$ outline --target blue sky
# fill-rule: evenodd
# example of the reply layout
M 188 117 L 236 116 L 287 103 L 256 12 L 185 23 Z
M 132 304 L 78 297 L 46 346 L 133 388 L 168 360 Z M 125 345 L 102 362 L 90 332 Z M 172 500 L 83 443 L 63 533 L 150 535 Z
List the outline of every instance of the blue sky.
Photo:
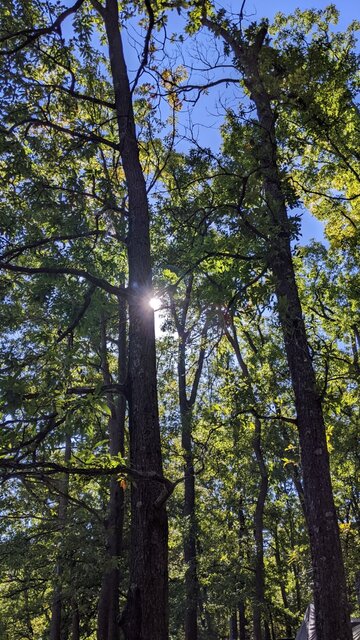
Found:
M 282 12 L 288 14 L 293 13 L 296 8 L 305 9 L 322 9 L 334 3 L 340 12 L 340 17 L 339 28 L 344 29 L 353 19 L 360 19 L 360 5 L 354 0 L 340 0 L 336 2 L 313 0 L 247 0 L 245 7 L 245 14 L 254 14 L 254 20 L 266 17 L 271 20 L 277 12 Z M 237 1 L 225 2 L 222 4 L 225 8 L 230 7 L 234 11 L 239 11 L 239 7 L 241 6 L 241 2 Z
M 189 134 L 188 123 L 193 123 L 201 145 L 218 149 L 220 142 L 219 127 L 223 119 L 222 115 L 225 110 L 219 108 L 219 104 L 233 102 L 234 106 L 240 97 L 239 91 L 223 85 L 213 90 L 206 96 L 202 96 L 195 107 L 191 106 L 178 118 L 181 124 L 180 133 Z M 271 22 L 276 13 L 280 11 L 286 14 L 292 14 L 296 8 L 305 9 L 322 9 L 329 5 L 330 1 L 320 0 L 259 0 L 247 0 L 244 11 L 245 19 L 249 22 L 266 18 Z M 127 38 L 124 33 L 126 58 L 130 74 L 135 73 L 141 57 L 143 41 L 136 23 L 128 28 Z M 306 211 L 303 215 L 302 232 L 302 242 L 306 242 L 312 238 L 319 240 L 323 238 L 323 224 Z M 346 28 L 353 19 L 360 19 L 360 8 L 353 2 L 346 0 L 341 0 L 335 3 L 340 12 L 340 19 L 337 28 L 341 30 Z M 173 32 L 181 33 L 184 27 L 185 20 L 174 10 L 170 15 L 167 30 L 169 36 Z M 223 7 L 233 14 L 238 14 L 243 0 L 234 0 L 216 3 L 217 8 Z M 196 38 L 209 57 L 215 53 L 210 51 L 212 41 L 205 32 Z M 187 65 L 191 64 L 194 45 L 188 40 L 181 51 L 184 55 L 183 62 Z M 68 20 L 64 31 L 69 34 L 72 29 Z M 196 71 L 192 79 L 201 82 L 201 73 L 197 76 Z M 178 149 L 188 148 L 188 143 L 181 142 Z M 178 57 L 174 56 L 174 66 L 182 62 Z M 219 73 L 233 75 L 227 69 Z M 163 112 L 163 116 L 167 118 L 167 108 Z M 74 3 L 69 0 L 65 3 L 70 6 Z M 147 81 L 144 75 L 142 81 Z M 138 44 L 134 47 L 136 40 Z
M 191 117 L 196 124 L 200 142 L 206 146 L 218 146 L 219 140 L 218 127 L 221 121 L 216 104 L 223 99 L 230 99 L 230 90 L 222 88 L 213 91 L 212 99 L 210 94 L 201 98 L 195 109 L 192 109 Z M 244 11 L 245 20 L 251 21 L 258 21 L 262 18 L 268 18 L 271 23 L 276 13 L 281 12 L 291 14 L 298 8 L 303 10 L 311 8 L 318 9 L 323 9 L 331 3 L 325 0 L 320 1 L 304 0 L 269 0 L 247 0 Z M 312 239 L 324 241 L 323 229 L 324 225 L 306 210 L 302 214 L 302 243 L 306 243 Z M 360 3 L 357 8 L 354 3 L 346 0 L 334 3 L 340 12 L 339 22 L 336 28 L 343 31 L 355 19 L 360 19 Z M 217 8 L 223 7 L 233 14 L 239 13 L 243 0 L 237 0 L 229 2 L 216 3 Z M 181 20 L 174 11 L 169 21 L 169 28 L 178 31 L 181 27 Z

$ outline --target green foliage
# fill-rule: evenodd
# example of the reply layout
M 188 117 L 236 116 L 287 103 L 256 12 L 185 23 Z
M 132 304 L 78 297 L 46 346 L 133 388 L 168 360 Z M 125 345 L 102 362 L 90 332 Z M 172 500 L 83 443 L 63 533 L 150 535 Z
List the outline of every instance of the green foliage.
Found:
M 282 190 L 290 214 L 286 229 L 269 221 L 260 172 L 259 129 L 246 88 L 224 115 L 221 151 L 188 144 L 174 148 L 184 100 L 178 87 L 188 83 L 188 69 L 159 54 L 153 37 L 149 42 L 149 73 L 134 88 L 134 105 L 142 166 L 149 185 L 154 288 L 162 303 L 158 341 L 158 383 L 165 477 L 178 483 L 168 502 L 170 522 L 170 638 L 182 638 L 185 601 L 183 541 L 191 523 L 183 517 L 184 446 L 182 442 L 178 371 L 180 347 L 185 344 L 185 391 L 190 399 L 201 351 L 205 353 L 199 385 L 191 410 L 191 440 L 196 478 L 196 532 L 198 555 L 200 639 L 227 635 L 230 612 L 242 601 L 249 621 L 253 613 L 256 554 L 254 523 L 261 475 L 255 449 L 255 417 L 261 421 L 261 449 L 269 483 L 263 521 L 266 610 L 277 636 L 295 630 L 311 596 L 310 559 L 304 516 L 299 498 L 301 471 L 294 402 L 267 261 L 282 232 L 298 243 L 301 205 L 324 221 L 327 246 L 319 242 L 294 248 L 294 262 L 319 392 L 323 400 L 334 490 L 353 611 L 357 610 L 355 589 L 359 503 L 358 381 L 359 377 L 359 159 L 357 149 L 355 23 L 344 34 L 330 27 L 339 18 L 335 6 L 323 10 L 296 11 L 293 16 L 278 15 L 260 52 L 261 79 L 276 113 L 276 132 Z M 139 479 L 117 471 L 119 466 L 129 466 L 127 424 L 124 455 L 109 453 L 110 431 L 124 381 L 119 374 L 119 299 L 115 289 L 127 286 L 128 195 L 119 149 L 101 18 L 87 1 L 73 17 L 70 30 L 43 35 L 39 45 L 20 48 L 10 56 L 1 55 L 0 224 L 1 228 L 0 351 L 1 450 L 0 555 L 2 560 L 0 637 L 11 640 L 48 637 L 54 589 L 62 588 L 65 639 L 68 635 L 75 599 L 79 608 L 81 637 L 95 638 L 97 606 L 104 568 L 121 567 L 121 605 L 128 587 L 129 523 L 129 487 Z M 49 25 L 45 3 L 7 2 L 1 5 L 2 36 Z M 109 558 L 105 545 L 109 497 L 109 475 L 125 491 L 123 556 Z M 188 13 L 187 37 L 198 33 L 205 12 L 246 43 L 253 43 L 260 25 L 252 24 L 242 33 L 222 9 L 216 15 L 211 3 L 175 2 L 170 6 Z M 149 15 L 139 3 L 119 3 L 123 24 L 148 28 Z M 166 23 L 168 2 L 152 2 L 156 30 Z M 2 44 L 8 51 L 24 42 L 20 34 Z M 53 19 L 63 10 L 59 3 L 48 4 Z M 71 455 L 65 460 L 66 442 L 71 439 Z M 166 104 L 162 113 L 158 103 L 165 92 Z M 235 336 L 247 375 L 237 356 Z M 105 355 L 101 329 L 106 324 Z M 276 307 L 288 310 L 285 297 Z M 66 518 L 60 514 L 66 497 Z

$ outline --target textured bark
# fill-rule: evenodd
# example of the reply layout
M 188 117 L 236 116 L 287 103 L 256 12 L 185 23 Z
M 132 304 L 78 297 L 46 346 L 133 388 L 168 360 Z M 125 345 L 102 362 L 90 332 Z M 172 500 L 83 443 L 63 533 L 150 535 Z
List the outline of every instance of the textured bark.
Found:
M 119 603 L 119 595 L 120 575 L 118 563 L 122 548 L 124 513 L 124 490 L 115 477 L 110 482 L 110 495 L 108 513 L 106 524 L 106 536 L 107 566 L 103 576 L 98 608 L 98 621 L 97 636 L 98 640 L 118 640 L 120 636 L 119 620 L 120 616 Z M 107 401 L 111 414 L 109 420 L 109 453 L 114 456 L 119 454 L 124 455 L 124 438 L 126 407 L 126 401 L 123 394 L 117 394 L 116 400 L 112 394 L 108 394 Z M 126 311 L 125 302 L 121 299 L 119 303 L 118 344 L 118 367 L 117 376 L 119 384 L 124 384 L 127 376 L 127 347 L 126 324 Z M 106 324 L 106 319 L 103 314 L 100 325 L 100 344 L 101 362 L 104 384 L 109 386 L 112 382 L 108 362 Z
M 61 578 L 63 571 L 63 563 L 61 543 L 60 544 L 56 567 L 56 581 L 53 594 L 51 612 L 50 631 L 49 640 L 61 640 L 62 632 L 62 616 L 63 602 Z M 59 483 L 59 491 L 60 489 L 58 512 L 58 528 L 60 532 L 64 527 L 66 520 L 68 504 L 68 499 L 67 495 L 69 483 L 69 477 L 67 474 Z M 64 460 L 65 465 L 70 461 L 71 453 L 71 440 L 70 436 L 66 436 Z
M 237 612 L 238 611 L 234 610 L 231 615 L 230 620 L 230 625 L 229 623 L 230 631 L 229 640 L 238 640 L 238 631 L 237 616 Z
M 272 219 L 273 229 L 272 245 L 269 254 L 269 261 L 274 277 L 278 308 L 295 399 L 300 442 L 305 504 L 310 542 L 314 580 L 314 598 L 316 613 L 317 640 L 325 640 L 330 637 L 346 640 L 351 639 L 345 577 L 335 508 L 333 499 L 325 427 L 319 395 L 316 389 L 316 381 L 308 346 L 306 333 L 292 261 L 288 218 L 276 158 L 275 116 L 272 110 L 270 100 L 262 88 L 262 84 L 259 76 L 256 51 L 253 51 L 246 66 L 247 83 L 256 105 L 263 145 L 259 151 L 259 160 L 263 178 L 265 193 Z
M 148 205 L 145 181 L 140 164 L 129 81 L 125 61 L 120 30 L 117 0 L 106 0 L 105 8 L 98 8 L 104 20 L 107 36 L 119 134 L 119 148 L 128 190 L 128 233 L 127 238 L 129 277 L 129 337 L 128 392 L 130 443 L 130 464 L 137 470 L 162 476 L 162 465 L 157 397 L 154 314 L 148 302 L 152 287 Z M 126 640 L 167 640 L 168 630 L 167 517 L 164 501 L 158 501 L 162 488 L 157 481 L 143 478 L 132 484 L 131 497 L 131 538 L 130 583 L 127 605 L 122 618 L 122 626 Z
M 328 640 L 331 636 L 341 640 L 351 640 L 351 634 L 345 575 L 331 481 L 325 427 L 320 398 L 316 388 L 316 380 L 308 345 L 306 332 L 292 260 L 290 227 L 277 159 L 277 144 L 275 127 L 276 115 L 259 70 L 259 58 L 267 31 L 265 26 L 259 30 L 252 45 L 244 44 L 224 28 L 205 18 L 203 22 L 218 35 L 222 36 L 231 48 L 243 72 L 244 81 L 256 108 L 258 126 L 254 154 L 257 159 L 268 209 L 269 231 L 268 262 L 272 271 L 288 364 L 294 393 L 300 444 L 307 522 L 312 560 L 314 601 L 316 613 L 317 640 Z

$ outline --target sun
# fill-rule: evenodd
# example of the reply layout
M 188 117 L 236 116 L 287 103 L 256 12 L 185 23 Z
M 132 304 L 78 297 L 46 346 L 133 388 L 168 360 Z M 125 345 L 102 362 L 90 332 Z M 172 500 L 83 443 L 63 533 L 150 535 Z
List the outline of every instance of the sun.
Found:
M 162 304 L 160 299 L 156 297 L 152 297 L 149 301 L 149 305 L 151 306 L 154 311 L 158 311 L 161 308 Z

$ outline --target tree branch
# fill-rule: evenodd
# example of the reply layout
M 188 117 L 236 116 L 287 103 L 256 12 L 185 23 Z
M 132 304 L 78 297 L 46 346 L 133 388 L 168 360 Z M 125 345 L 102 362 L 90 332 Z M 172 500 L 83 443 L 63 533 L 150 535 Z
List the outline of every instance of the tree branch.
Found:
M 82 269 L 67 267 L 27 267 L 0 261 L 0 269 L 26 275 L 67 275 L 81 277 L 110 294 L 118 296 L 127 296 L 128 292 L 126 288 L 113 285 L 104 279 L 89 273 Z
M 37 248 L 53 242 L 61 242 L 84 238 L 101 235 L 104 235 L 108 232 L 99 230 L 95 230 L 80 234 L 59 235 L 47 238 L 43 238 L 39 240 L 20 246 L 16 246 L 0 255 L 0 261 L 17 257 L 27 250 Z
M 25 125 L 37 127 L 45 127 L 81 140 L 88 142 L 103 144 L 119 152 L 120 147 L 118 143 L 113 142 L 94 133 L 88 135 L 81 132 L 68 129 L 67 128 L 52 122 L 46 120 L 42 120 L 38 118 L 28 118 L 19 122 L 12 126 L 8 133 L 11 133 L 19 127 Z
M 96 285 L 92 284 L 86 293 L 84 297 L 84 302 L 73 321 L 67 328 L 66 330 L 60 333 L 57 339 L 57 343 L 61 342 L 67 335 L 71 334 L 80 322 L 89 306 L 92 300 L 92 296 L 96 289 Z
M 61 464 L 39 460 L 29 463 L 19 463 L 15 460 L 2 458 L 0 461 L 0 469 L 5 477 L 5 479 L 13 478 L 34 477 L 38 477 L 42 478 L 44 473 L 48 475 L 59 474 L 92 477 L 115 476 L 121 474 L 125 474 L 135 479 L 156 482 L 163 485 L 163 489 L 155 501 L 154 506 L 158 508 L 170 497 L 177 485 L 183 481 L 182 477 L 173 482 L 164 476 L 152 471 L 145 472 L 122 464 L 117 465 L 113 467 L 83 467 L 65 466 Z
M 110 384 L 105 384 L 100 387 L 100 389 L 97 387 L 84 387 L 86 386 L 69 387 L 66 391 L 67 394 L 82 395 L 100 393 L 98 392 L 105 393 L 122 393 L 126 395 L 127 389 L 127 384 L 112 383 Z
M 131 90 L 130 95 L 133 95 L 137 85 L 139 79 L 148 61 L 149 49 L 151 34 L 155 23 L 155 19 L 154 12 L 152 8 L 150 0 L 143 0 L 149 17 L 149 22 L 146 35 L 145 37 L 142 60 L 135 77 Z
M 206 341 L 210 320 L 207 315 L 201 334 L 201 339 L 200 350 L 198 359 L 194 378 L 191 390 L 190 397 L 188 401 L 188 406 L 192 408 L 195 403 L 196 399 L 199 385 L 203 368 L 205 356 L 206 348 L 205 341 Z
M 10 50 L 0 50 L 0 54 L 7 55 L 16 53 L 44 35 L 49 35 L 55 32 L 59 33 L 63 22 L 66 18 L 77 11 L 81 7 L 85 0 L 77 0 L 73 6 L 68 8 L 59 15 L 51 26 L 35 29 L 25 29 L 0 38 L 0 42 L 4 42 L 19 37 L 25 36 L 26 40 L 17 46 Z

